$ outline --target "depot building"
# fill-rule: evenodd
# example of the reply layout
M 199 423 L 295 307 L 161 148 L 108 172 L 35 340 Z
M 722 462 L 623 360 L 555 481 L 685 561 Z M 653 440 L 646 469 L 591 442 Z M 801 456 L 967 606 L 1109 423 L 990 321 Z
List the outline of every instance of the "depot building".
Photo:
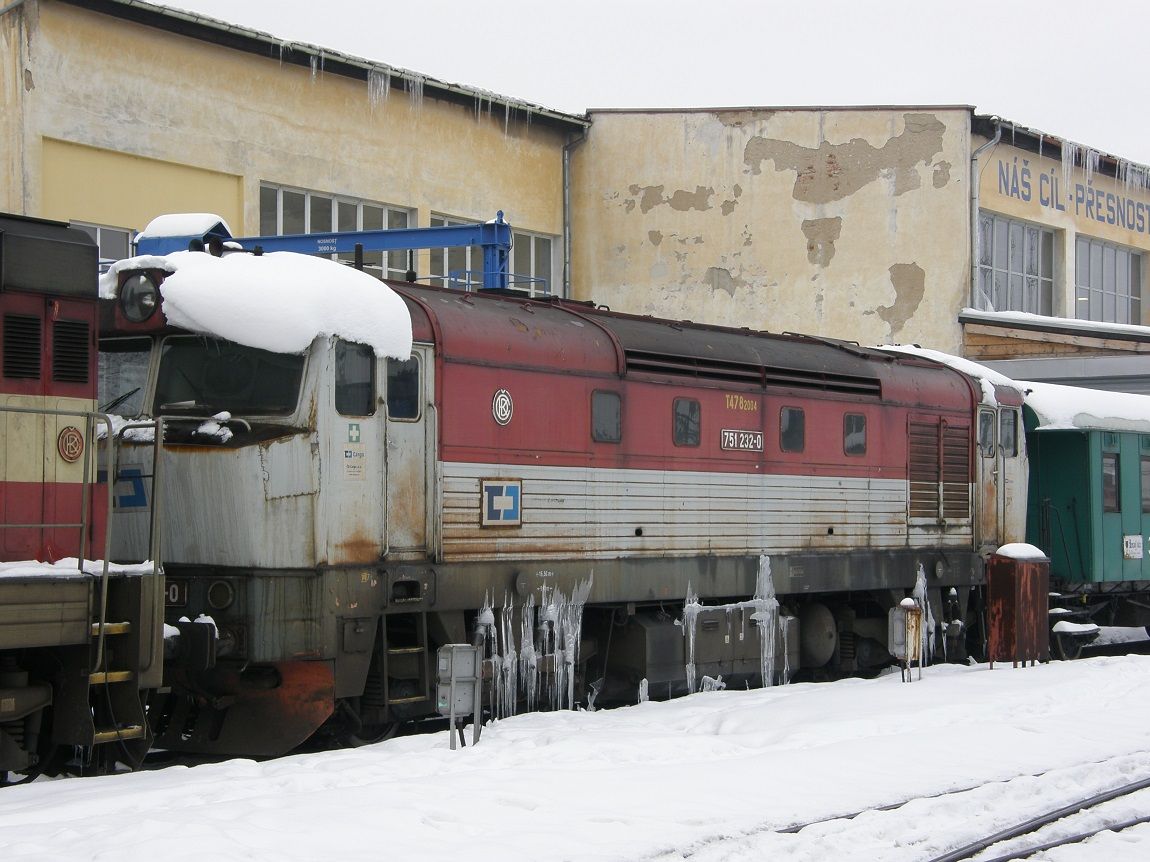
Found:
M 988 363 L 1016 377 L 1149 393 L 1150 312 L 1142 304 L 1150 240 L 1150 168 L 967 105 L 591 110 L 579 116 L 362 58 L 137 0 L 26 0 L 1 7 L 0 211 L 71 221 L 92 232 L 107 259 L 130 255 L 135 235 L 157 216 L 169 212 L 216 212 L 238 236 L 444 225 L 504 217 L 515 226 L 511 268 L 522 288 L 605 304 L 614 310 L 774 331 L 792 331 L 871 344 L 914 343 Z M 482 265 L 478 247 L 367 254 L 366 266 L 377 275 L 468 289 Z

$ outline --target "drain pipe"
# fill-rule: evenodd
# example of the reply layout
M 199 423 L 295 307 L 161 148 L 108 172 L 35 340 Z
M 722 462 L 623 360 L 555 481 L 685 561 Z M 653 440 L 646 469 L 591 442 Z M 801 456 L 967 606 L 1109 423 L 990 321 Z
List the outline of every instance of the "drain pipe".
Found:
M 978 309 L 978 292 L 980 245 L 979 216 L 979 189 L 980 183 L 979 156 L 985 151 L 999 143 L 1002 133 L 1002 123 L 1000 117 L 994 117 L 995 133 L 993 137 L 975 150 L 971 156 L 970 183 L 970 222 L 971 238 L 970 303 L 972 308 Z
M 571 153 L 576 146 L 586 140 L 586 130 L 578 136 L 570 140 L 564 145 L 562 157 L 563 205 L 563 252 L 564 256 L 563 269 L 563 298 L 571 298 L 571 242 L 572 238 L 571 219 L 571 203 L 570 199 L 571 187 Z

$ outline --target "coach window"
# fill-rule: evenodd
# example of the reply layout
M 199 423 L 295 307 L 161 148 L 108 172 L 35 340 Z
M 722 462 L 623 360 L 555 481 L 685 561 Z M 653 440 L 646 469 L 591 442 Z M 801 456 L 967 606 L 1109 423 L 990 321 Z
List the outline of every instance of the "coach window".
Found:
M 335 405 L 339 414 L 347 416 L 368 416 L 375 414 L 375 357 L 373 349 L 367 345 L 337 340 L 335 352 Z
M 782 407 L 780 413 L 780 449 L 785 452 L 803 452 L 805 447 L 805 417 L 804 412 L 801 408 L 789 407 Z
M 592 394 L 592 436 L 594 441 L 601 442 L 617 443 L 621 441 L 622 432 L 621 421 L 621 397 L 614 392 L 596 390 Z
M 406 360 L 397 360 L 391 357 L 387 361 L 387 411 L 389 419 L 412 421 L 420 418 L 420 370 L 418 357 L 413 356 Z
M 1002 409 L 999 418 L 999 442 L 1004 457 L 1014 457 L 1018 455 L 1018 441 L 1017 436 L 1018 414 L 1016 410 L 1010 409 Z
M 685 398 L 676 398 L 673 403 L 673 441 L 676 446 L 698 447 L 700 442 L 701 407 L 697 400 Z
M 866 415 L 846 413 L 844 417 L 844 453 L 848 455 L 861 456 L 866 454 Z
M 1120 501 L 1119 454 L 1112 452 L 1104 452 L 1102 456 L 1102 488 L 1103 512 L 1121 512 Z
M 1141 507 L 1143 513 L 1150 513 L 1150 456 L 1142 455 L 1140 459 L 1141 483 Z

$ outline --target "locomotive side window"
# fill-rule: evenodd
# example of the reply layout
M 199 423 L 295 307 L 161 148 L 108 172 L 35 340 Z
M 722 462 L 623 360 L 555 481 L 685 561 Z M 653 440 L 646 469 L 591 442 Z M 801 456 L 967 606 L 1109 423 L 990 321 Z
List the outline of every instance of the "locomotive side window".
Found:
M 620 442 L 622 434 L 621 419 L 621 397 L 614 392 L 596 390 L 592 394 L 592 436 L 594 441 L 616 443 Z
M 1017 411 L 1010 409 L 1003 409 L 1000 413 L 999 420 L 999 440 L 1004 456 L 1009 457 L 1014 457 L 1018 455 L 1017 427 Z
M 420 369 L 418 357 L 413 356 L 406 360 L 397 360 L 391 357 L 387 361 L 387 413 L 389 419 L 410 421 L 419 419 L 421 410 L 420 397 Z
M 978 438 L 980 450 L 983 457 L 993 457 L 995 453 L 996 437 L 995 431 L 996 427 L 994 411 L 990 410 L 979 410 Z
M 805 447 L 805 414 L 801 408 L 789 407 L 783 407 L 780 411 L 780 449 L 785 452 L 803 452 Z
M 699 402 L 693 399 L 678 398 L 673 401 L 673 441 L 675 446 L 686 446 L 697 447 L 700 443 L 701 409 Z
M 375 414 L 375 357 L 373 349 L 367 345 L 337 340 L 335 352 L 335 405 L 338 412 L 345 416 L 369 416 Z
M 1150 513 L 1150 456 L 1143 455 L 1140 459 L 1141 487 L 1141 508 L 1143 513 Z
M 1119 469 L 1120 461 L 1118 453 L 1110 452 L 1104 452 L 1102 456 L 1102 499 L 1104 512 L 1121 512 L 1120 499 L 1120 474 Z
M 846 413 L 844 417 L 844 454 L 859 456 L 866 454 L 866 415 Z

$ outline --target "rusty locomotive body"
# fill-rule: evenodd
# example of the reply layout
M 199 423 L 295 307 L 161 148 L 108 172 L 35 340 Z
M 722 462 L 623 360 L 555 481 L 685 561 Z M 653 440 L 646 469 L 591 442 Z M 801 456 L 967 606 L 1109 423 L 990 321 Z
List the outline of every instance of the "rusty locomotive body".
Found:
M 399 723 L 435 713 L 433 657 L 441 644 L 485 638 L 507 710 L 552 693 L 552 704 L 593 692 L 604 698 L 633 700 L 640 687 L 659 697 L 696 687 L 704 677 L 756 684 L 798 674 L 810 678 L 876 670 L 891 661 L 887 613 L 916 587 L 931 608 L 938 649 L 960 658 L 981 641 L 979 588 L 988 550 L 1023 537 L 1026 463 L 1020 443 L 1022 395 L 921 358 L 864 349 L 855 344 L 630 316 L 579 303 L 390 283 L 410 321 L 412 345 L 391 358 L 319 324 L 307 348 L 285 352 L 199 324 L 175 327 L 165 307 L 169 268 L 153 259 L 116 273 L 120 299 L 108 314 L 101 347 L 107 400 L 129 415 L 165 418 L 160 473 L 126 455 L 119 473 L 115 556 L 140 556 L 149 536 L 142 513 L 159 496 L 169 622 L 182 630 L 162 694 L 150 707 L 150 720 L 162 747 L 219 754 L 275 755 L 322 731 L 353 741 L 383 737 Z M 777 609 L 769 654 L 764 649 L 763 609 Z

